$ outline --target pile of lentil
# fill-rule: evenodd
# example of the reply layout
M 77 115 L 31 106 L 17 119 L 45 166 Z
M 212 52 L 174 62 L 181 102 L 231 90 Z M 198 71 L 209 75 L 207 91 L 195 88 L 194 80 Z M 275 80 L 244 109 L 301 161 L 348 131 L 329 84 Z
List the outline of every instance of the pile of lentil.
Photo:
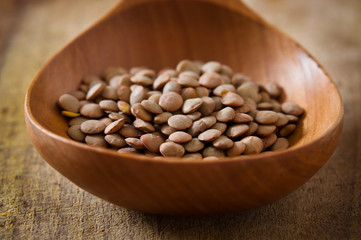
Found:
M 241 155 L 255 154 L 265 151 L 274 151 L 289 148 L 289 142 L 286 138 L 295 130 L 297 121 L 304 111 L 300 106 L 291 102 L 280 103 L 278 99 L 283 91 L 276 83 L 271 82 L 263 86 L 251 81 L 250 78 L 240 73 L 234 73 L 230 67 L 215 61 L 204 63 L 197 61 L 182 60 L 174 69 L 162 69 L 158 74 L 153 70 L 143 67 L 134 67 L 127 71 L 123 68 L 107 67 L 102 77 L 94 76 L 88 76 L 84 78 L 78 90 L 60 96 L 58 103 L 62 110 L 62 114 L 68 118 L 68 135 L 73 139 L 94 146 L 113 148 L 120 153 L 126 152 L 139 153 L 154 156 L 213 159 L 226 156 L 233 157 Z

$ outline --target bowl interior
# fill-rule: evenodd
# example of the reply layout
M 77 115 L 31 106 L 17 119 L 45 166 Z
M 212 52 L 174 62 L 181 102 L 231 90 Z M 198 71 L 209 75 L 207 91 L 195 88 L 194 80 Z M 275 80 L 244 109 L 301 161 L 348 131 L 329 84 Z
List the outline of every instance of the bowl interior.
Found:
M 100 75 L 107 66 L 122 66 L 128 68 L 135 66 L 146 66 L 158 70 L 164 67 L 174 67 L 181 59 L 214 60 L 227 64 L 232 67 L 234 71 L 244 73 L 260 84 L 268 82 L 275 82 L 282 86 L 285 92 L 284 99 L 296 102 L 304 108 L 306 113 L 296 131 L 290 139 L 293 147 L 308 143 L 314 139 L 322 136 L 340 117 L 342 106 L 338 92 L 336 87 L 316 61 L 295 42 L 283 34 L 261 21 L 257 21 L 226 8 L 220 7 L 210 3 L 193 1 L 168 1 L 146 3 L 123 11 L 118 14 L 105 19 L 73 41 L 63 49 L 42 69 L 28 94 L 29 105 L 33 118 L 43 127 L 52 132 L 65 138 L 69 138 L 66 133 L 67 125 L 65 119 L 60 115 L 56 102 L 61 94 L 77 89 L 82 78 L 90 73 Z

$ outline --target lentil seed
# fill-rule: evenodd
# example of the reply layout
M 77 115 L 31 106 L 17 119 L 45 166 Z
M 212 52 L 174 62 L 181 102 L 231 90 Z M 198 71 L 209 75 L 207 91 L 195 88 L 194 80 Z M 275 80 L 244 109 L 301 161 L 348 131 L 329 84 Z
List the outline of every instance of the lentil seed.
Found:
M 123 137 L 116 133 L 112 133 L 114 134 L 107 134 L 104 138 L 107 143 L 114 147 L 120 148 L 128 146 Z
M 178 114 L 179 115 L 174 115 L 169 118 L 167 122 L 168 122 L 168 125 L 177 130 L 183 130 L 188 128 L 191 127 L 192 123 L 192 120 L 188 117 L 187 116 Z
M 182 107 L 183 103 L 183 98 L 178 93 L 174 92 L 168 92 L 161 95 L 159 100 L 159 104 L 162 109 L 166 111 L 170 111 L 171 112 L 176 111 Z
M 273 151 L 283 150 L 288 148 L 289 146 L 289 141 L 285 138 L 278 138 L 274 144 L 272 145 L 270 149 Z
M 295 103 L 291 102 L 286 102 L 281 105 L 281 107 L 282 111 L 287 114 L 290 114 L 298 116 L 302 114 L 304 111 L 300 106 Z
M 123 128 L 123 126 L 125 122 L 125 118 L 120 118 L 122 119 L 119 119 L 111 123 L 107 126 L 106 127 L 104 131 L 105 134 L 109 134 L 119 131 L 122 126 Z
M 85 140 L 86 135 L 81 131 L 80 126 L 81 125 L 73 125 L 69 127 L 67 131 L 68 135 L 73 139 L 77 141 L 82 142 Z
M 193 122 L 192 126 L 189 128 L 187 132 L 192 136 L 195 137 L 199 135 L 199 134 L 203 132 L 207 129 L 207 125 L 203 120 L 199 120 L 194 122 Z
M 234 143 L 232 140 L 227 137 L 223 135 L 221 135 L 221 136 L 214 140 L 212 143 L 213 146 L 219 149 L 224 149 L 222 150 L 228 149 L 232 147 Z
M 227 106 L 238 107 L 242 106 L 244 103 L 244 101 L 242 97 L 236 93 L 232 92 L 229 92 L 224 95 L 223 96 L 221 100 L 222 104 Z
M 79 100 L 75 97 L 69 94 L 63 94 L 59 99 L 59 104 L 60 106 L 63 110 L 76 113 L 79 112 L 80 104 Z
M 159 114 L 163 112 L 163 111 L 159 105 L 155 102 L 150 100 L 143 100 L 141 103 L 142 106 L 148 111 L 155 114 Z
M 205 72 L 199 79 L 200 86 L 201 85 L 205 87 L 211 89 L 216 87 L 222 84 L 223 82 L 223 81 L 222 77 L 218 74 L 214 72 Z
M 191 140 L 184 145 L 186 151 L 189 152 L 193 153 L 198 152 L 204 148 L 204 143 L 203 143 L 197 138 L 192 138 Z
M 246 147 L 246 144 L 240 141 L 236 141 L 231 148 L 226 151 L 227 156 L 232 157 L 238 156 L 242 154 L 244 151 Z
M 198 135 L 198 139 L 202 141 L 208 141 L 206 142 L 212 141 L 219 137 L 222 134 L 221 131 L 220 131 L 216 129 L 209 129 Z
M 203 116 L 207 116 L 213 112 L 215 107 L 215 102 L 212 98 L 208 97 L 202 97 L 203 104 L 199 107 L 198 111 L 202 113 Z
M 90 88 L 86 96 L 86 100 L 90 100 L 93 99 L 100 94 L 101 91 L 103 90 L 104 86 L 103 84 L 99 83 Z
M 143 143 L 146 148 L 151 152 L 155 153 L 159 153 L 159 148 L 162 143 L 164 143 L 164 140 L 161 134 L 157 132 L 153 133 L 151 133 L 145 134 L 140 137 L 140 139 Z
M 145 121 L 151 121 L 153 119 L 151 114 L 143 108 L 143 106 L 139 103 L 135 103 L 131 108 L 131 113 L 136 117 L 141 119 Z
M 200 98 L 191 98 L 193 99 L 189 99 L 185 100 L 182 109 L 183 113 L 187 114 L 195 111 L 203 104 L 203 100 Z
M 125 69 L 117 67 L 110 67 L 105 70 L 102 78 L 95 76 L 87 76 L 83 78 L 79 89 L 60 96 L 58 103 L 64 116 L 69 118 L 67 134 L 76 141 L 84 141 L 89 145 L 114 148 L 118 148 L 118 152 L 133 153 L 141 153 L 158 159 L 171 156 L 184 157 L 190 159 L 202 158 L 207 161 L 213 161 L 225 156 L 234 157 L 244 154 L 255 154 L 265 150 L 275 151 L 285 149 L 290 145 L 286 138 L 295 130 L 299 117 L 305 110 L 295 103 L 290 102 L 280 103 L 278 99 L 282 94 L 282 89 L 275 83 L 267 83 L 264 87 L 253 82 L 250 78 L 240 73 L 234 73 L 230 67 L 215 61 L 206 62 L 183 60 L 177 65 L 176 69 L 162 69 L 157 76 L 156 71 L 143 67 L 132 67 L 128 73 Z
M 227 107 L 223 109 L 218 112 L 216 116 L 217 120 L 221 122 L 229 122 L 233 120 L 235 116 L 235 112 L 232 107 Z
M 242 139 L 241 142 L 243 142 L 246 146 L 244 153 L 244 154 L 248 155 L 251 154 L 255 154 L 260 153 L 263 149 L 263 141 L 259 138 L 255 136 L 249 136 Z
M 266 137 L 262 138 L 262 140 L 264 144 L 264 149 L 266 149 L 273 145 L 276 141 L 277 140 L 277 136 L 276 134 L 272 134 Z
M 255 120 L 260 123 L 263 124 L 274 124 L 279 119 L 279 115 L 276 112 L 272 111 L 265 110 L 263 111 L 259 111 L 256 113 Z
M 133 126 L 142 131 L 147 132 L 153 132 L 155 131 L 155 127 L 149 122 L 146 122 L 141 119 L 136 119 L 135 121 L 134 119 Z
M 87 103 L 89 104 L 85 104 L 81 109 L 80 107 L 80 112 L 84 117 L 91 118 L 100 118 L 104 113 L 103 111 L 98 104 L 94 103 Z
M 145 147 L 143 143 L 140 139 L 136 138 L 126 138 L 125 141 L 129 146 L 134 148 L 138 150 L 142 150 L 146 148 Z
M 230 137 L 231 138 L 236 138 L 244 134 L 249 130 L 249 126 L 246 124 L 237 124 L 229 127 L 228 128 L 226 132 L 226 136 Z
M 162 124 L 167 122 L 168 120 L 172 115 L 171 113 L 167 112 L 163 112 L 163 113 L 156 115 L 153 120 L 155 124 Z
M 88 135 L 85 137 L 85 141 L 88 145 L 102 147 L 107 147 L 107 143 L 104 139 L 104 136 L 100 134 L 96 134 L 98 135 Z
M 279 130 L 279 136 L 284 137 L 286 137 L 292 133 L 293 133 L 296 128 L 296 124 L 288 124 L 286 125 Z
M 217 157 L 217 158 L 221 157 L 225 157 L 225 155 L 224 151 L 211 146 L 210 146 L 206 148 L 202 151 L 203 158 L 212 157 Z
M 175 132 L 170 135 L 169 135 L 168 139 L 171 141 L 172 141 L 176 143 L 184 143 L 190 141 L 192 138 L 193 137 L 189 134 L 185 132 L 181 131 L 176 131 L 178 132 Z
M 102 110 L 106 111 L 110 111 L 115 112 L 119 110 L 119 109 L 116 102 L 112 100 L 103 100 L 99 102 L 99 105 Z
M 185 151 L 184 147 L 182 145 L 172 142 L 165 142 L 160 145 L 160 153 L 165 157 L 181 157 L 184 155 Z

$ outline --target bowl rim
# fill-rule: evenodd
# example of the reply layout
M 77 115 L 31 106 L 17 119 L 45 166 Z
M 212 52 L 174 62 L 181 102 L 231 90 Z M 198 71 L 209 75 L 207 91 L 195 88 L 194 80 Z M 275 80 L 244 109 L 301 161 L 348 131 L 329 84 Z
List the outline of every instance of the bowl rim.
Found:
M 336 91 L 337 99 L 340 105 L 339 113 L 335 121 L 334 120 L 321 135 L 305 144 L 297 146 L 292 146 L 284 150 L 262 152 L 258 154 L 246 155 L 242 155 L 234 157 L 223 157 L 216 160 L 204 161 L 203 158 L 189 159 L 177 157 L 149 156 L 143 154 L 133 153 L 119 153 L 116 151 L 111 149 L 94 146 L 90 146 L 82 142 L 78 142 L 70 138 L 63 137 L 45 128 L 38 122 L 34 116 L 30 106 L 30 97 L 34 87 L 45 70 L 59 55 L 82 36 L 89 32 L 93 28 L 101 24 L 110 17 L 114 17 L 115 14 L 120 12 L 113 9 L 102 17 L 95 23 L 89 26 L 70 41 L 55 52 L 41 67 L 37 72 L 35 76 L 32 80 L 26 92 L 24 104 L 24 108 L 25 116 L 31 125 L 35 127 L 40 131 L 56 140 L 75 148 L 79 148 L 85 151 L 94 152 L 110 155 L 113 157 L 123 160 L 169 164 L 212 164 L 236 162 L 241 161 L 246 161 L 244 162 L 259 160 L 266 161 L 271 159 L 284 157 L 289 154 L 299 152 L 310 147 L 321 140 L 326 136 L 330 134 L 336 130 L 338 126 L 342 125 L 344 117 L 344 106 L 340 92 L 337 86 L 331 77 L 322 65 L 316 60 L 314 56 L 307 51 L 303 46 L 279 29 L 266 21 L 258 15 L 253 16 L 244 14 L 228 8 L 227 10 L 236 12 L 238 14 L 242 14 L 244 17 L 261 24 L 291 41 L 313 61 L 325 76 Z M 218 7 L 225 7 L 217 4 Z M 30 126 L 27 127 L 29 133 Z M 248 10 L 252 12 L 249 8 Z

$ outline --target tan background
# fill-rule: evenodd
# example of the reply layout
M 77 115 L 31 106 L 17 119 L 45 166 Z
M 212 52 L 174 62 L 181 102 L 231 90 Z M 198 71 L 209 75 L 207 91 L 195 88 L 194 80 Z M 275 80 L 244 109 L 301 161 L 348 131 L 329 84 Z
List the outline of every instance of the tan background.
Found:
M 341 92 L 345 105 L 345 122 L 343 135 L 340 145 L 328 163 L 309 181 L 299 189 L 284 199 L 264 207 L 243 213 L 219 216 L 199 217 L 177 217 L 149 215 L 128 210 L 112 205 L 93 196 L 75 186 L 45 163 L 34 149 L 27 134 L 23 118 L 23 103 L 26 90 L 32 78 L 43 63 L 63 45 L 105 13 L 115 4 L 118 0 L 0 0 L 0 197 L 0 239 L 183 239 L 361 239 L 361 43 L 361 0 L 245 0 L 248 4 L 268 20 L 302 44 L 323 64 L 335 81 Z

